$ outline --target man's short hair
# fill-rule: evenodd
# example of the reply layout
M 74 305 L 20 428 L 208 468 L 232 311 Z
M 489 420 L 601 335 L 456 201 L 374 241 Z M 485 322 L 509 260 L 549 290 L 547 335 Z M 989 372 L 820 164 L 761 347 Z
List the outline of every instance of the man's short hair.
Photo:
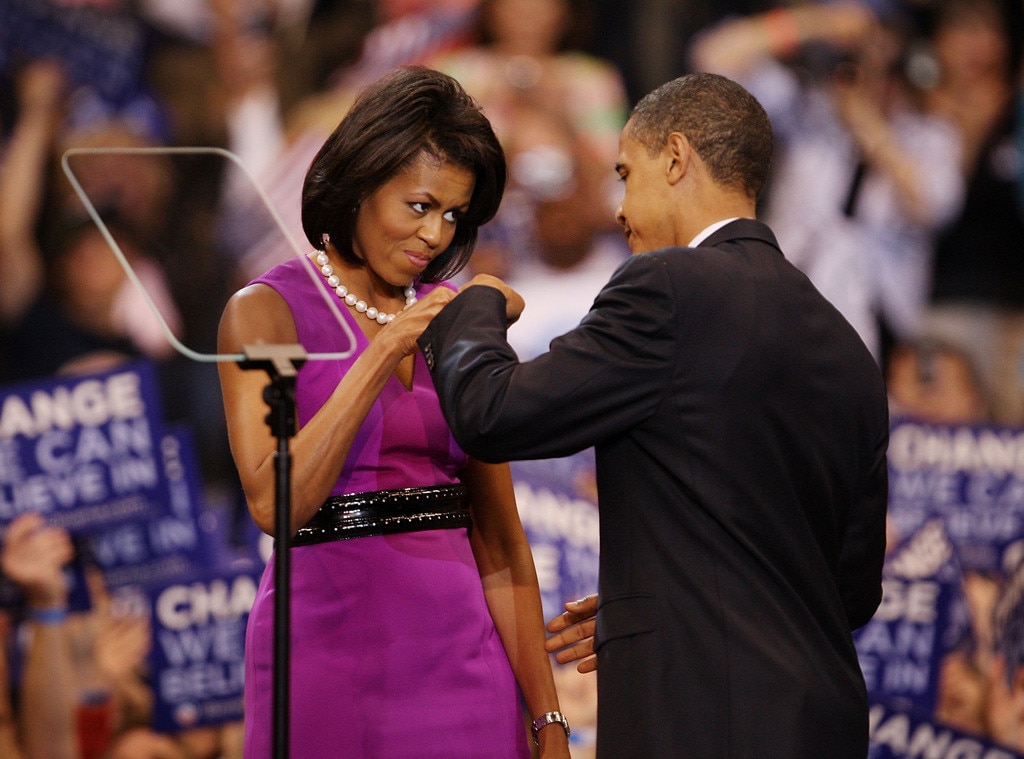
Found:
M 685 136 L 716 182 L 742 191 L 752 198 L 757 198 L 765 185 L 771 166 L 773 138 L 770 122 L 762 106 L 746 89 L 726 77 L 708 73 L 695 73 L 683 76 L 661 86 L 640 100 L 631 113 L 629 123 L 629 136 L 645 145 L 652 155 L 657 154 L 665 145 L 670 134 L 677 131 Z

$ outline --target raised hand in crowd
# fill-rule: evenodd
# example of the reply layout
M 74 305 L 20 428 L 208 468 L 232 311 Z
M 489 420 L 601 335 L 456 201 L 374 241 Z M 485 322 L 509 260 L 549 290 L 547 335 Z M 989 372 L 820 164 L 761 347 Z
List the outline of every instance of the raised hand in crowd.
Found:
M 88 636 L 90 640 L 91 657 L 99 679 L 110 689 L 115 707 L 116 721 L 119 730 L 125 730 L 137 725 L 146 725 L 150 722 L 153 704 L 153 692 L 145 680 L 145 667 L 151 646 L 151 627 L 148 617 L 141 611 L 124 608 L 127 604 L 115 604 L 106 589 L 100 571 L 94 571 L 89 573 L 90 593 L 93 603 L 93 611 L 88 622 Z
M 47 525 L 43 516 L 35 512 L 24 514 L 14 519 L 7 528 L 0 553 L 0 570 L 23 590 L 32 610 L 65 609 L 69 591 L 63 569 L 74 558 L 74 548 L 69 535 L 64 529 Z
M 21 71 L 18 81 L 19 116 L 15 123 L 0 165 L 0 324 L 9 325 L 18 322 L 27 311 L 45 284 L 44 261 L 35 236 L 35 224 L 42 209 L 46 179 L 44 170 L 64 114 L 63 103 L 67 88 L 67 82 L 62 65 L 54 61 L 41 60 L 28 65 Z
M 28 603 L 31 638 L 26 654 L 19 693 L 18 708 L 23 748 L 27 757 L 53 759 L 79 759 L 75 716 L 77 703 L 75 672 L 67 623 L 68 588 L 62 568 L 74 557 L 74 549 L 69 535 L 65 530 L 47 525 L 43 516 L 36 513 L 28 513 L 15 518 L 7 528 L 0 553 L 0 569 L 23 590 Z

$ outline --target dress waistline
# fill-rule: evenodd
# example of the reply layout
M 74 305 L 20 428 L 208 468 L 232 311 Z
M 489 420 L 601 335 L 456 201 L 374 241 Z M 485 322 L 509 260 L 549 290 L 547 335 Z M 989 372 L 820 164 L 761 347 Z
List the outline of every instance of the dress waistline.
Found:
M 328 498 L 309 522 L 298 530 L 292 541 L 292 546 L 305 546 L 338 540 L 427 530 L 469 527 L 471 523 L 466 486 L 457 484 L 364 492 Z

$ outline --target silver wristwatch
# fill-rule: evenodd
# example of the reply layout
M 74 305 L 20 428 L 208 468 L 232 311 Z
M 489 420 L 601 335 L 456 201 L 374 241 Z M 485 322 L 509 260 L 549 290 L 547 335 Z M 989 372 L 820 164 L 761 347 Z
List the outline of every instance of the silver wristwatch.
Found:
M 531 730 L 534 743 L 539 746 L 538 735 L 539 730 L 550 724 L 557 723 L 561 725 L 567 737 L 570 736 L 571 732 L 568 722 L 564 715 L 559 711 L 552 711 L 544 714 L 534 720 L 531 724 Z

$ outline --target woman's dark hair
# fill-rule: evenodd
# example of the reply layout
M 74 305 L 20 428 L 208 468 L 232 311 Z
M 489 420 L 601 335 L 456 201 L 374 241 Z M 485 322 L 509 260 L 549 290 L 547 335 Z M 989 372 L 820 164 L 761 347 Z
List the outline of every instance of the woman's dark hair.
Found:
M 314 248 L 323 249 L 322 234 L 327 233 L 341 256 L 350 263 L 362 264 L 351 246 L 358 204 L 425 154 L 467 169 L 476 179 L 468 210 L 459 219 L 451 246 L 428 265 L 419 280 L 432 283 L 451 277 L 465 266 L 475 245 L 478 229 L 496 214 L 504 191 L 507 171 L 504 154 L 490 124 L 479 107 L 455 79 L 437 71 L 417 66 L 406 66 L 390 71 L 363 91 L 315 157 L 306 176 L 302 194 L 302 222 L 305 235 Z

